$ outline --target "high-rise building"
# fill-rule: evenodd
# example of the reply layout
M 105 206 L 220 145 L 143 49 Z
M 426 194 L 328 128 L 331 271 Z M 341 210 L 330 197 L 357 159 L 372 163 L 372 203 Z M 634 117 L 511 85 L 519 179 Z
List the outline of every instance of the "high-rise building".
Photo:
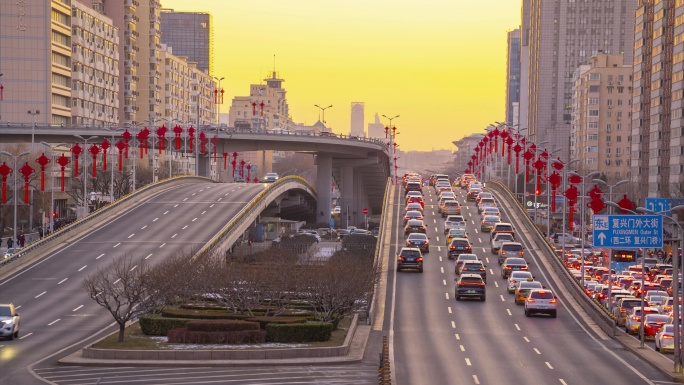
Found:
M 288 130 L 292 128 L 293 124 L 289 116 L 289 108 L 286 97 L 286 90 L 281 86 L 284 80 L 276 77 L 276 72 L 273 70 L 271 78 L 263 79 L 267 84 L 254 84 L 250 85 L 250 92 L 249 96 L 236 96 L 232 101 L 229 114 L 229 126 L 239 129 L 245 129 L 260 132 L 277 128 Z
M 187 57 L 189 62 L 196 62 L 199 70 L 206 71 L 210 76 L 214 74 L 213 52 L 214 54 L 213 20 L 211 14 L 199 12 L 176 12 L 172 9 L 161 9 L 161 42 L 166 45 L 172 47 L 175 55 Z
M 385 128 L 384 124 L 380 121 L 378 112 L 377 114 L 376 112 L 374 122 L 368 124 L 368 137 L 378 139 L 385 139 L 386 135 Z
M 578 67 L 574 79 L 573 118 L 570 141 L 571 145 L 570 159 L 579 159 L 575 170 L 584 175 L 597 170 L 600 174 L 600 177 L 610 184 L 614 184 L 622 180 L 628 179 L 630 174 L 631 131 L 630 126 L 632 65 L 624 65 L 622 55 L 597 55 L 591 58 L 589 64 Z
M 137 54 L 138 65 L 138 90 L 139 95 L 136 102 L 138 121 L 148 121 L 152 125 L 156 125 L 156 121 L 161 119 L 163 115 L 162 86 L 163 74 L 162 76 L 161 47 L 160 15 L 161 5 L 159 0 L 146 0 L 137 2 L 136 16 L 141 20 L 136 27 L 139 50 Z
M 633 55 L 634 21 L 638 0 L 631 0 L 612 2 L 608 5 L 604 2 L 523 0 L 523 24 L 521 28 L 521 46 L 528 48 L 522 50 L 521 54 L 528 54 L 529 64 L 521 69 L 528 71 L 527 83 L 529 87 L 521 97 L 528 99 L 526 120 L 520 123 L 522 127 L 527 127 L 530 139 L 535 142 L 548 141 L 547 148 L 561 148 L 560 157 L 566 160 L 569 153 L 569 139 L 572 120 L 572 79 L 575 69 L 583 64 L 587 64 L 590 57 L 601 53 L 610 54 L 624 54 L 624 64 L 631 64 Z M 521 58 L 521 64 L 527 62 Z
M 355 136 L 361 137 L 365 137 L 364 120 L 364 102 L 351 102 L 351 126 L 350 135 Z
M 18 1 L 3 1 L 0 8 L 0 82 L 3 87 L 0 103 L 0 121 L 7 122 L 46 124 L 71 124 L 72 33 L 71 24 L 72 7 L 68 1 L 51 0 L 38 2 Z
M 638 198 L 651 197 L 680 197 L 684 195 L 684 123 L 682 117 L 682 110 L 684 106 L 684 68 L 684 46 L 681 42 L 681 20 L 684 7 L 680 1 L 640 1 L 636 14 L 636 25 L 633 75 L 632 112 L 632 181 L 640 187 Z
M 520 30 L 517 29 L 507 33 L 507 69 L 506 73 L 507 77 L 506 86 L 506 104 L 505 108 L 506 114 L 506 122 L 512 125 L 519 124 L 518 106 L 520 101 L 520 54 L 521 50 L 520 35 Z

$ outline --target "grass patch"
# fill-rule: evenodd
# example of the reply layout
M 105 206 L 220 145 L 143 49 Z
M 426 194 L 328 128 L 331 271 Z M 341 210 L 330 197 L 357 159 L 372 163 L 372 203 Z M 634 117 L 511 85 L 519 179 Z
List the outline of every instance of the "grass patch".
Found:
M 126 328 L 124 343 L 118 343 L 118 331 L 106 337 L 93 345 L 93 348 L 100 349 L 125 350 L 168 350 L 169 348 L 167 343 L 156 338 L 143 334 L 137 322 Z M 299 345 L 309 347 L 334 347 L 341 346 L 344 342 L 351 323 L 351 318 L 346 318 L 340 321 L 337 329 L 332 332 L 330 340 L 322 342 L 313 342 Z M 254 344 L 254 349 L 270 349 L 267 347 L 263 347 L 258 344 Z M 230 345 L 226 345 L 225 349 L 231 349 Z

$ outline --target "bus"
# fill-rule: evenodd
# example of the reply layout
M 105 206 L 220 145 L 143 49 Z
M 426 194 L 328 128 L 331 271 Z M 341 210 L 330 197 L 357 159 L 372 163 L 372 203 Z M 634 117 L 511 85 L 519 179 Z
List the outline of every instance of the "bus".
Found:
M 639 255 L 639 250 L 633 249 L 601 249 L 600 250 L 602 257 L 603 266 L 608 266 L 608 254 L 609 250 L 611 251 L 610 258 L 610 263 L 611 269 L 618 273 L 627 270 L 629 266 L 636 265 Z

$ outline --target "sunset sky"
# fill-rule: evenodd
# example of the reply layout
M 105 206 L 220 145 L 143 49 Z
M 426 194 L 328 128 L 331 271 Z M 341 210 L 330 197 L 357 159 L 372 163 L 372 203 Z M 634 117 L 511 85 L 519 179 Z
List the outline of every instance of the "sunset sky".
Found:
M 488 124 L 505 119 L 506 33 L 519 27 L 521 1 L 511 0 L 469 1 L 463 0 L 289 0 L 233 1 L 203 0 L 162 0 L 162 7 L 181 11 L 210 12 L 214 22 L 215 76 L 227 78 L 221 84 L 225 91 L 225 113 L 233 96 L 249 95 L 249 85 L 270 76 L 275 61 L 276 70 L 284 82 L 291 116 L 295 122 L 311 125 L 319 119 L 319 109 L 313 105 L 334 106 L 325 111 L 326 123 L 334 132 L 348 134 L 350 129 L 351 102 L 365 102 L 365 125 L 374 120 L 375 113 L 401 116 L 393 121 L 399 133 L 397 140 L 402 150 L 456 149 L 451 142 L 474 132 L 481 132 Z

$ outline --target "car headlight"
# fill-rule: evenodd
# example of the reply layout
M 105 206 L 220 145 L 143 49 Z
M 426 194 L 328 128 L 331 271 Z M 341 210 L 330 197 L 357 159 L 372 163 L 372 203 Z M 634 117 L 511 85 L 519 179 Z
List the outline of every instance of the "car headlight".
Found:
M 12 324 L 13 320 L 12 322 L 12 319 L 8 319 L 6 320 L 2 320 L 2 323 L 5 324 Z

